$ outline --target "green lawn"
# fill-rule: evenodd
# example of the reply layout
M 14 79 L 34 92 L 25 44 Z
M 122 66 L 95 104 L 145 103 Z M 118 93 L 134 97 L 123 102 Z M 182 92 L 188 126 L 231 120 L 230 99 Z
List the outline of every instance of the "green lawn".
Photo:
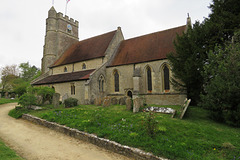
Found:
M 141 112 L 135 114 L 129 111 L 126 111 L 126 107 L 117 105 L 104 108 L 90 105 L 88 106 L 84 105 L 68 109 L 61 108 L 57 109 L 51 109 L 39 111 L 30 111 L 31 114 L 47 120 L 55 122 L 90 133 L 93 133 L 101 137 L 113 140 L 122 144 L 139 148 L 148 152 L 151 152 L 156 155 L 172 159 L 192 159 L 196 160 L 199 159 L 214 160 L 219 159 L 240 160 L 240 128 L 235 128 L 214 122 L 208 118 L 208 111 L 195 107 L 190 107 L 186 118 L 182 120 L 176 118 L 172 119 L 170 115 L 158 113 L 155 114 L 155 118 L 158 122 L 157 126 L 157 130 L 155 130 L 156 135 L 153 137 L 148 134 L 146 130 L 146 116 L 150 114 L 146 112 Z M 167 106 L 179 110 L 181 106 Z
M 0 98 L 0 106 L 2 104 L 11 103 L 18 102 L 18 99 L 10 99 Z
M 0 140 L 0 160 L 24 160 L 18 156 L 17 156 L 15 152 L 9 148 Z

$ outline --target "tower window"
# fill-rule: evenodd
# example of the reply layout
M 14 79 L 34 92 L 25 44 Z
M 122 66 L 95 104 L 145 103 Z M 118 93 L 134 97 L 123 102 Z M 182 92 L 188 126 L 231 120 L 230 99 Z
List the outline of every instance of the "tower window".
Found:
M 151 68 L 149 67 L 147 67 L 147 87 L 148 91 L 152 91 L 152 79 Z
M 114 80 L 115 86 L 114 84 L 115 90 L 115 92 L 119 92 L 119 75 L 118 71 L 115 71 L 114 74 Z

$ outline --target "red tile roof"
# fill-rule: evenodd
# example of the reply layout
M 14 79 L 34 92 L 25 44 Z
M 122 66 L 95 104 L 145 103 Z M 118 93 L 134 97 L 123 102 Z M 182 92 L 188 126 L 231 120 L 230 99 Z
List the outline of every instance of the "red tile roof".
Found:
M 116 30 L 111 32 L 110 32 L 94 37 L 81 41 L 78 42 L 69 47 L 63 54 L 51 67 L 55 67 L 57 66 L 79 62 L 96 58 L 104 57 L 105 56 L 105 52 L 114 36 L 116 32 Z
M 126 40 L 123 41 L 120 45 L 117 52 L 115 57 L 108 67 L 131 64 L 139 63 L 156 60 L 165 59 L 166 59 L 166 55 L 171 52 L 174 51 L 174 45 L 173 43 L 176 36 L 178 34 L 180 35 L 185 31 L 186 25 L 175 28 L 146 35 Z
M 92 69 L 92 70 L 81 71 L 77 72 L 67 73 L 63 74 L 53 75 L 47 77 L 41 80 L 34 83 L 32 84 L 35 85 L 39 85 L 50 84 L 59 83 L 75 81 L 85 80 L 89 79 L 90 74 L 96 69 Z

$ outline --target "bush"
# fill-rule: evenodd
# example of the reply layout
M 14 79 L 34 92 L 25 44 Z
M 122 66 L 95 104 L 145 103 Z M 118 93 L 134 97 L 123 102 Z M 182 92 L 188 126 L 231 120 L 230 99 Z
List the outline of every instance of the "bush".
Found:
M 33 94 L 27 93 L 23 94 L 19 99 L 19 104 L 24 107 L 28 107 L 29 106 L 37 104 L 36 103 L 36 98 Z
M 43 103 L 47 101 L 49 101 L 51 104 L 53 96 L 53 95 L 55 92 L 56 91 L 52 88 L 48 87 L 35 87 L 33 88 L 29 88 L 28 91 L 30 93 L 36 94 L 42 97 L 43 99 L 42 103 L 43 101 Z
M 66 108 L 73 107 L 78 105 L 78 100 L 75 98 L 71 98 L 71 97 L 67 99 L 64 101 L 64 104 Z
M 22 115 L 27 113 L 30 112 L 26 109 L 24 108 L 22 109 L 13 109 L 9 111 L 8 115 L 12 117 L 17 119 L 22 117 Z
M 145 129 L 149 135 L 150 136 L 153 138 L 154 136 L 155 138 L 156 133 L 158 130 L 158 121 L 157 121 L 155 116 L 153 112 L 148 112 L 150 113 L 145 115 L 147 116 L 144 118 L 144 124 L 143 124 L 145 128 Z

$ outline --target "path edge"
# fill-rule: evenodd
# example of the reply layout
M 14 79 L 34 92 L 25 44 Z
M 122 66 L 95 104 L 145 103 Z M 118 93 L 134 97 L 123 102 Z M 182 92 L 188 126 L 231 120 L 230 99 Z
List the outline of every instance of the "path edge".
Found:
M 120 143 L 103 138 L 98 137 L 98 136 L 74 129 L 54 122 L 50 122 L 40 118 L 27 114 L 23 114 L 21 119 L 24 119 L 34 123 L 48 128 L 64 134 L 83 141 L 88 142 L 97 146 L 108 150 L 125 156 L 139 160 L 149 160 L 147 159 L 156 160 L 169 160 L 164 158 L 153 155 L 152 153 L 146 152 L 137 148 L 130 147 L 125 145 L 121 145 Z

